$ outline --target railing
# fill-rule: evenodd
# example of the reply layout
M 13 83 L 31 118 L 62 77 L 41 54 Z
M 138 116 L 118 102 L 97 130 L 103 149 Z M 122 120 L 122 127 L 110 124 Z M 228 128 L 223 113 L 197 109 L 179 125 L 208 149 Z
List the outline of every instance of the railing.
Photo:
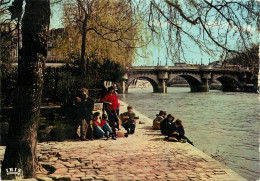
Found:
M 172 66 L 133 66 L 128 68 L 128 70 L 161 70 L 165 69 L 166 70 L 181 70 L 179 69 L 186 70 L 230 70 L 245 71 L 249 71 L 249 67 L 245 67 L 238 65 L 227 65 L 223 66 L 219 65 L 220 66 L 207 65 L 203 65 L 185 64 L 180 64 L 182 65 Z

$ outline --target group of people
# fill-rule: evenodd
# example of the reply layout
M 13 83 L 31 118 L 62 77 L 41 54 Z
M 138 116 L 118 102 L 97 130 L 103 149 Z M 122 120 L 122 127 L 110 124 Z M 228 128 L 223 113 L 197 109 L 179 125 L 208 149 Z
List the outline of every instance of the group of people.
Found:
M 185 140 L 192 145 L 194 144 L 185 136 L 184 126 L 183 128 L 182 120 L 178 118 L 178 119 L 175 120 L 175 116 L 173 114 L 169 114 L 167 115 L 166 111 L 160 111 L 158 115 L 156 117 L 153 122 L 153 129 L 157 130 L 161 130 L 161 132 L 162 134 L 167 136 L 166 139 L 173 141 L 181 141 Z
M 77 126 L 80 125 L 80 136 L 81 140 L 85 141 L 102 138 L 106 138 L 108 139 L 111 137 L 116 140 L 117 136 L 117 133 L 120 129 L 120 117 L 122 121 L 122 125 L 125 129 L 127 131 L 126 135 L 130 134 L 134 134 L 135 130 L 136 119 L 138 119 L 135 114 L 132 110 L 132 106 L 127 106 L 127 112 L 121 114 L 119 119 L 119 108 L 120 104 L 119 104 L 117 96 L 115 92 L 115 88 L 112 86 L 108 88 L 108 93 L 101 99 L 104 104 L 104 108 L 107 114 L 102 114 L 102 117 L 99 112 L 92 113 L 94 106 L 94 100 L 88 96 L 88 89 L 82 88 L 76 98 L 76 118 L 78 123 Z

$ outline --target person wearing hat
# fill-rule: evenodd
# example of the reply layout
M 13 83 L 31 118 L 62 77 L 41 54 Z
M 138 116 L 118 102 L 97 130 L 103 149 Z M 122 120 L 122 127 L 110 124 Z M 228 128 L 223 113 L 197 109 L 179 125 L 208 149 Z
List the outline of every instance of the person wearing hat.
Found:
M 156 115 L 156 117 L 153 122 L 153 129 L 156 130 L 160 130 L 160 124 L 164 119 L 166 115 L 166 111 L 160 111 L 158 115 Z
M 108 92 L 109 90 L 108 94 L 105 95 L 102 100 L 105 104 L 105 109 L 107 113 L 108 117 L 109 120 L 112 121 L 116 122 L 117 125 L 116 126 L 119 131 L 119 115 L 118 117 L 119 108 L 120 104 L 119 104 L 117 96 L 114 91 L 115 91 L 115 90 L 114 86 L 110 86 L 112 87 L 109 87 Z
M 167 115 L 167 116 L 160 124 L 161 133 L 164 135 L 168 135 L 169 133 L 170 127 L 173 122 L 174 118 L 175 119 L 174 115 L 170 114 Z
M 123 122 L 122 126 L 126 129 L 128 135 L 129 134 L 134 134 L 136 125 L 136 121 L 135 117 L 136 119 L 135 113 L 131 110 L 133 110 L 133 107 L 129 105 L 128 107 L 127 105 L 127 109 L 128 111 L 122 114 L 122 120 L 123 120 L 122 124 Z

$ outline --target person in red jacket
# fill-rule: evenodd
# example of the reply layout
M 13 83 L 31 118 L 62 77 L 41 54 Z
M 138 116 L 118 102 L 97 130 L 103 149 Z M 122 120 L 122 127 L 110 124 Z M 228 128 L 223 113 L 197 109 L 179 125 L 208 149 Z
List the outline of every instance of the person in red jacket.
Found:
M 110 86 L 112 87 L 109 87 L 108 92 L 109 90 L 108 94 L 106 94 L 102 100 L 105 104 L 105 109 L 107 113 L 109 121 L 110 120 L 116 122 L 117 125 L 116 126 L 119 131 L 119 119 L 118 112 L 119 114 L 119 109 L 120 103 L 119 105 L 117 96 L 114 91 L 115 91 L 115 90 L 114 86 Z
M 104 115 L 103 114 L 102 119 L 99 118 L 100 114 L 99 112 L 95 112 L 93 115 L 93 120 L 95 131 L 95 137 L 98 138 L 102 138 L 106 137 L 108 139 L 111 134 L 112 136 L 112 131 L 109 125 L 106 120 Z M 114 137 L 113 138 L 114 140 Z

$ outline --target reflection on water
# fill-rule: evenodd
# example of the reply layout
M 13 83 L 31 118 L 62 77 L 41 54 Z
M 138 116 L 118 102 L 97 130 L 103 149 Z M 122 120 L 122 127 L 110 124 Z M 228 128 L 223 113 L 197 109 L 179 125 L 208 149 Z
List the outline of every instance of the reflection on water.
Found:
M 139 111 L 153 120 L 160 110 L 165 110 L 169 113 L 173 113 L 177 118 L 181 118 L 184 124 L 186 135 L 194 142 L 195 146 L 209 155 L 213 155 L 217 159 L 244 177 L 250 180 L 254 180 L 258 179 L 260 174 L 259 167 L 259 125 L 260 115 L 259 110 L 260 104 L 258 94 L 250 93 L 224 93 L 220 91 L 211 91 L 207 93 L 190 93 L 188 88 L 168 88 L 168 93 L 166 94 L 152 93 L 152 89 L 134 90 L 129 90 L 129 94 L 118 96 L 123 101 L 134 106 Z

